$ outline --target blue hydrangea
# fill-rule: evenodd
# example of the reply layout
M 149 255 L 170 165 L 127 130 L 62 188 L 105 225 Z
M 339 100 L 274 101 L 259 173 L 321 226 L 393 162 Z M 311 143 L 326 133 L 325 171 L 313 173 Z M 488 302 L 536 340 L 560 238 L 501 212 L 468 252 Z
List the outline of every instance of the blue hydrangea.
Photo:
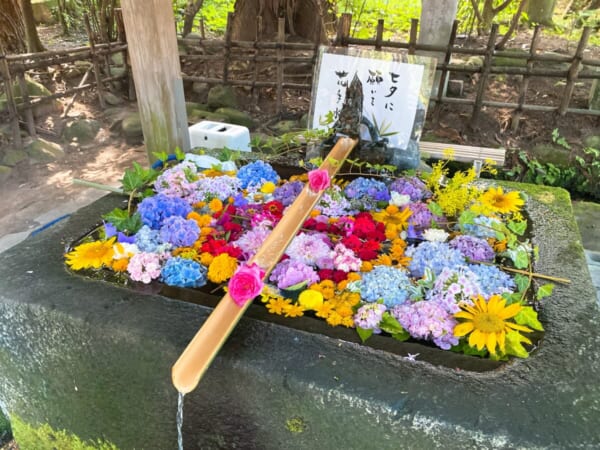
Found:
M 170 197 L 163 194 L 157 194 L 156 196 L 144 198 L 138 206 L 138 213 L 140 214 L 143 224 L 148 226 L 153 229 L 160 229 L 165 219 L 172 216 L 178 216 L 185 217 L 192 209 L 190 205 L 183 199 L 176 197 Z
M 191 247 L 200 235 L 200 230 L 197 222 L 193 220 L 189 220 L 179 216 L 172 216 L 167 218 L 163 221 L 163 225 L 160 230 L 160 237 L 163 242 L 167 242 L 172 244 L 176 247 Z
M 207 268 L 195 261 L 178 257 L 173 257 L 166 261 L 161 271 L 161 279 L 166 285 L 188 288 L 193 288 L 200 287 L 206 284 L 206 278 Z
M 513 292 L 516 286 L 512 277 L 495 266 L 491 265 L 475 264 L 468 265 L 470 271 L 476 274 L 483 296 L 487 298 L 494 294 L 501 294 L 505 292 Z
M 172 245 L 165 243 L 161 240 L 159 231 L 151 229 L 149 226 L 145 225 L 135 234 L 135 243 L 142 252 L 153 253 L 161 253 L 170 249 Z
M 237 173 L 237 177 L 241 182 L 241 187 L 245 189 L 252 186 L 258 186 L 270 181 L 276 184 L 279 180 L 279 176 L 270 164 L 263 162 L 265 161 L 258 160 L 241 167 Z
M 389 202 L 391 197 L 388 188 L 383 182 L 370 178 L 358 177 L 347 185 L 344 190 L 344 193 L 348 199 L 350 199 L 352 207 L 363 210 L 378 210 L 378 202 Z
M 465 260 L 462 254 L 457 250 L 450 247 L 447 243 L 439 242 L 423 242 L 419 245 L 409 247 L 406 251 L 406 255 L 412 258 L 409 267 L 409 271 L 413 277 L 420 278 L 424 275 L 426 268 L 429 268 L 436 276 L 440 274 L 442 270 L 446 267 L 452 268 L 456 266 L 464 264 Z
M 375 302 L 382 299 L 384 303 L 388 308 L 404 303 L 409 297 L 409 291 L 412 286 L 410 281 L 405 272 L 400 269 L 393 267 L 380 265 L 376 267 L 371 271 L 364 274 L 360 285 L 360 292 L 363 300 L 369 302 Z
M 493 228 L 494 225 L 501 222 L 497 219 L 493 218 L 481 215 L 483 216 L 478 216 L 473 220 L 473 224 L 465 224 L 460 227 L 461 231 L 466 234 L 481 238 L 486 238 L 495 237 L 495 232 Z

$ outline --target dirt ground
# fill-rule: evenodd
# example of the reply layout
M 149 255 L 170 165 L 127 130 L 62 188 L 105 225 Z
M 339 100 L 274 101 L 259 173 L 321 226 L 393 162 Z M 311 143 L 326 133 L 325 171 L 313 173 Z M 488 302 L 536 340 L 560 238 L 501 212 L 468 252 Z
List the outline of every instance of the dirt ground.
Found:
M 63 142 L 58 138 L 41 134 L 42 137 L 62 144 L 66 154 L 65 159 L 49 164 L 31 164 L 24 162 L 16 166 L 9 178 L 0 182 L 0 210 L 4 212 L 0 219 L 0 238 L 7 234 L 33 230 L 44 224 L 45 214 L 78 199 L 92 198 L 103 194 L 73 184 L 71 179 L 76 178 L 117 186 L 125 168 L 129 168 L 134 160 L 145 165 L 147 160 L 143 146 L 130 146 L 120 137 L 110 133 L 111 118 L 101 112 L 95 96 L 91 93 L 79 97 L 69 113 L 68 118 L 85 117 L 98 119 L 103 126 L 94 144 L 80 147 Z M 475 126 L 469 123 L 471 107 L 443 105 L 438 125 L 428 119 L 424 132 L 427 139 L 460 144 L 529 149 L 538 143 L 550 143 L 553 128 L 559 128 L 561 134 L 576 148 L 587 135 L 600 134 L 600 118 L 574 115 L 560 116 L 544 113 L 527 113 L 518 133 L 512 133 L 510 125 L 511 111 L 487 108 L 482 111 Z M 490 81 L 486 99 L 514 102 L 519 92 L 514 89 L 516 78 L 493 77 Z M 543 96 L 544 104 L 556 104 L 564 87 L 552 79 L 537 79 L 531 82 L 530 96 Z M 245 109 L 265 124 L 272 109 L 272 93 L 266 92 L 258 105 L 247 100 Z M 297 115 L 307 111 L 310 99 L 307 93 L 297 95 L 286 93 L 287 112 Z M 50 49 L 82 44 L 77 39 L 67 42 L 57 37 L 57 28 L 41 29 L 42 39 Z M 572 52 L 575 44 L 556 38 L 544 37 L 543 49 L 559 53 Z M 582 107 L 590 87 L 581 82 L 576 88 L 572 106 Z M 510 46 L 525 47 L 530 39 L 527 34 L 520 34 Z M 463 78 L 467 95 L 473 95 L 473 78 L 467 76 Z M 591 47 L 584 57 L 600 59 L 600 49 Z M 53 116 L 38 124 L 43 128 L 57 122 L 58 116 Z M 187 100 L 197 100 L 191 94 Z

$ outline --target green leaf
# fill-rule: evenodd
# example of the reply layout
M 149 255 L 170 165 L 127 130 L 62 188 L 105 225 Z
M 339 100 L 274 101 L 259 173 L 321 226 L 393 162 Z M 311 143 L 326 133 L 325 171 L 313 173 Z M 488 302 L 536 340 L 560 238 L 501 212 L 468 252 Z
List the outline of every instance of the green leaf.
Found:
M 394 333 L 390 336 L 393 336 L 391 337 L 399 341 L 405 341 L 409 339 L 410 338 L 410 334 L 405 330 L 402 330 L 404 331 L 398 333 Z
M 517 222 L 513 221 L 509 221 L 507 225 L 509 229 L 515 233 L 520 236 L 523 235 L 526 230 L 527 226 L 527 222 L 525 221 L 519 221 Z
M 357 325 L 356 330 L 362 342 L 364 343 L 368 338 L 372 336 L 373 332 L 373 330 L 371 329 L 364 329 L 360 327 L 359 328 Z
M 538 319 L 538 315 L 536 311 L 530 306 L 524 306 L 514 318 L 514 320 L 517 324 L 527 326 L 535 330 L 544 331 L 543 327 L 541 323 Z
M 135 190 L 139 190 L 155 176 L 156 172 L 151 169 L 145 169 L 134 161 L 132 169 L 127 169 L 124 174 L 122 181 L 123 190 L 126 192 L 132 192 Z
M 404 330 L 398 321 L 388 312 L 384 312 L 381 320 L 379 326 L 382 330 L 392 335 L 402 333 Z
M 136 213 L 131 216 L 128 215 L 127 211 L 119 208 L 115 208 L 115 209 L 108 213 L 102 216 L 106 221 L 111 223 L 116 227 L 118 231 L 125 232 L 134 233 L 138 231 L 142 226 L 140 214 Z
M 184 152 L 178 147 L 176 147 L 174 152 L 175 156 L 178 161 L 183 161 L 185 158 L 185 152 Z
M 438 216 L 443 216 L 443 210 L 440 205 L 434 202 L 431 202 L 427 204 L 427 206 L 431 213 Z
M 530 282 L 528 277 L 522 274 L 516 274 L 514 278 L 515 283 L 517 286 L 518 292 L 522 292 L 526 290 L 529 286 Z
M 521 248 L 519 248 L 514 254 L 513 262 L 514 262 L 516 268 L 520 269 L 524 269 L 528 267 L 529 263 L 529 257 L 528 252 Z
M 539 287 L 536 294 L 536 298 L 537 300 L 541 300 L 543 298 L 550 296 L 552 293 L 554 288 L 554 284 L 550 283 L 543 285 Z
M 507 355 L 513 355 L 522 358 L 527 358 L 529 355 L 527 351 L 522 344 L 524 338 L 519 332 L 515 331 L 511 331 L 506 334 L 505 347 Z

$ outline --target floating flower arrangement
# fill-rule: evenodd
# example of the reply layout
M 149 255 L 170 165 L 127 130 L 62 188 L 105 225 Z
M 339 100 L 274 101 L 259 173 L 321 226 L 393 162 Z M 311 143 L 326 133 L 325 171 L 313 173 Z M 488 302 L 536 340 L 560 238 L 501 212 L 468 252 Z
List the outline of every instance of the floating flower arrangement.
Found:
M 123 176 L 123 190 L 131 194 L 127 210 L 116 209 L 104 216 L 104 225 L 65 255 L 67 265 L 74 270 L 112 271 L 138 283 L 162 283 L 187 289 L 220 284 L 240 307 L 253 298 L 271 313 L 292 319 L 305 315 L 319 318 L 331 326 L 354 328 L 364 342 L 374 334 L 385 334 L 395 339 L 425 341 L 442 349 L 501 360 L 513 356 L 526 358 L 532 348 L 531 333 L 542 330 L 534 304 L 552 292 L 552 284 L 535 285 L 532 263 L 536 250 L 526 237 L 527 222 L 522 209 L 525 203 L 524 194 L 494 186 L 482 187 L 472 169 L 449 176 L 444 162 L 436 163 L 431 174 L 394 176 L 390 173 L 358 174 L 363 165 L 350 161 L 348 175 L 331 180 L 319 170 L 282 179 L 269 163 L 259 160 L 244 165 L 235 172 L 201 169 L 188 160 L 155 171 L 136 165 Z M 272 271 L 267 274 L 250 261 L 306 184 L 323 195 Z

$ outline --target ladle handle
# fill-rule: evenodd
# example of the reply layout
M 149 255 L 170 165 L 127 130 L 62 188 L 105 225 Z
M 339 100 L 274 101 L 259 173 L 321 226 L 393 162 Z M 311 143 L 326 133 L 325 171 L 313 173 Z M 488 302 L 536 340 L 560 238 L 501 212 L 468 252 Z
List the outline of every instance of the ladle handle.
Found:
M 190 392 L 195 388 L 215 357 L 227 338 L 251 303 L 247 302 L 243 307 L 236 305 L 229 295 L 226 293 L 199 330 L 172 368 L 172 381 L 178 391 L 185 394 Z M 265 279 L 279 261 L 285 250 L 321 197 L 323 192 L 314 192 L 309 190 L 308 183 L 258 250 L 252 261 L 265 270 Z M 347 157 L 359 141 L 356 139 L 341 137 L 328 155 L 320 168 L 328 171 L 330 178 L 333 178 Z

